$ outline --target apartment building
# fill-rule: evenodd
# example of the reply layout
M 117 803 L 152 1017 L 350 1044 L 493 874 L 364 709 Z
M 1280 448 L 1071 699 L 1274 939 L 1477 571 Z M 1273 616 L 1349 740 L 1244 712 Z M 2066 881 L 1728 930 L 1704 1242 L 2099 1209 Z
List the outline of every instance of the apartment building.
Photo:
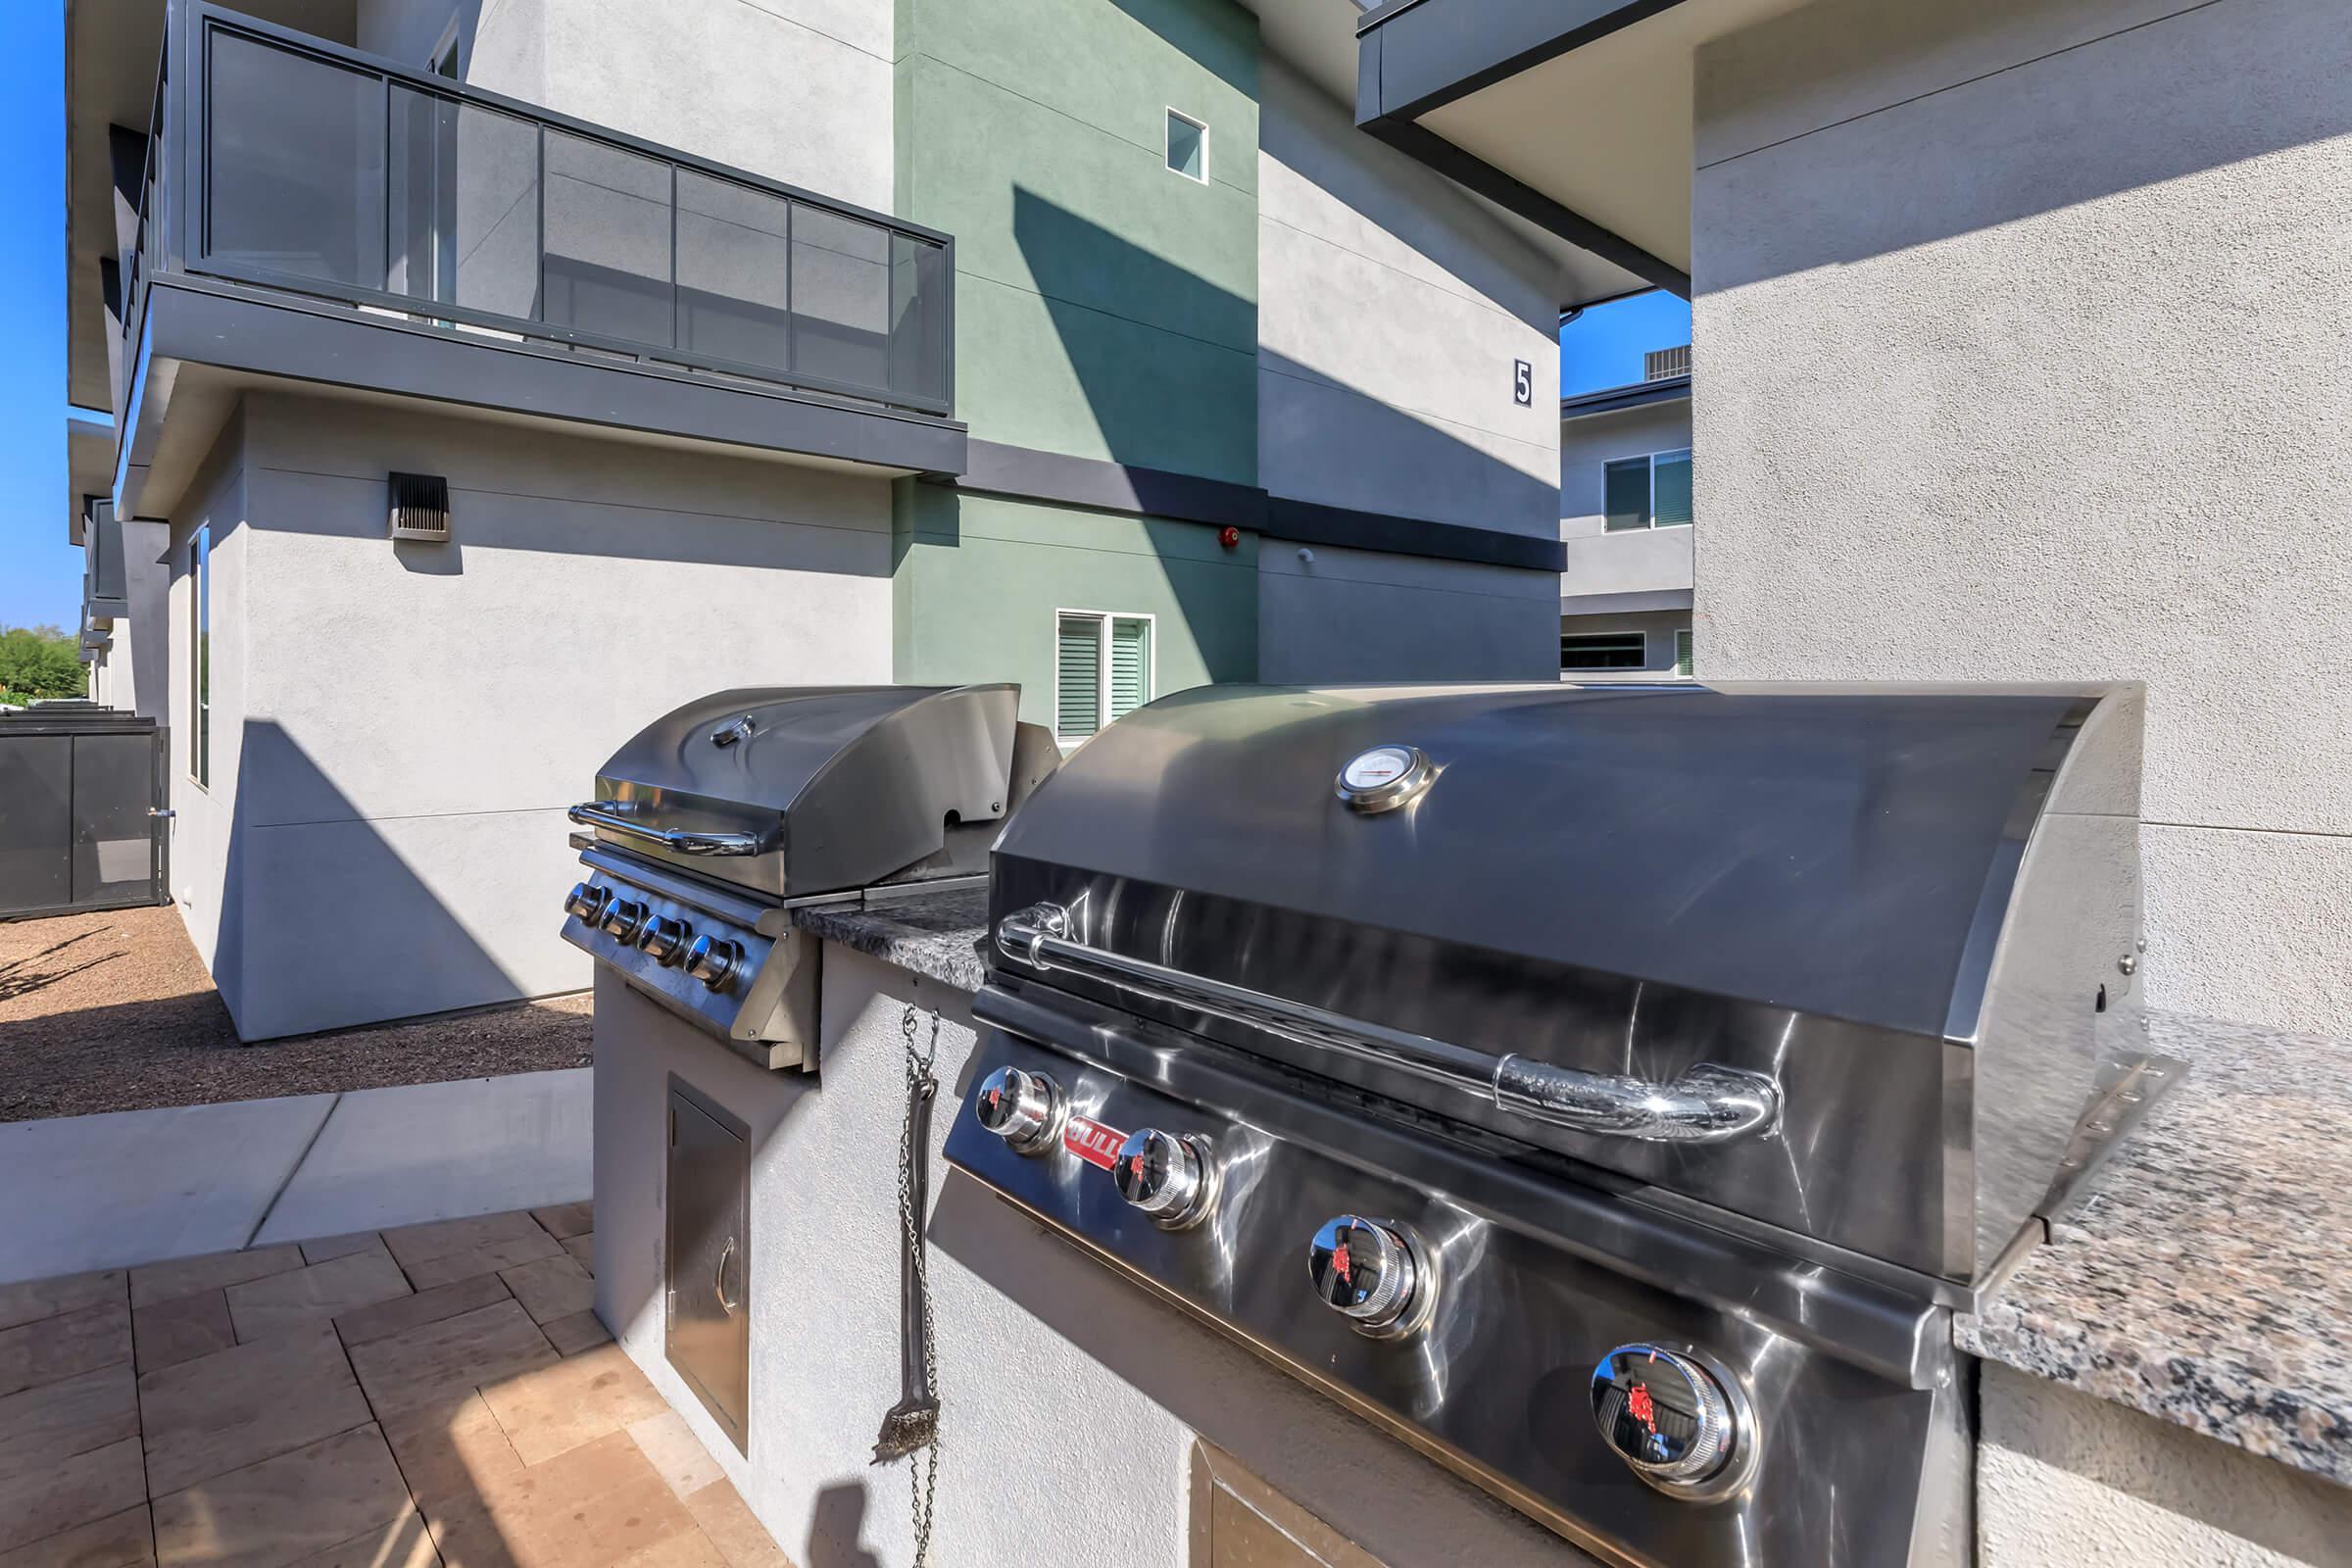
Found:
M 2141 679 L 2149 686 L 2144 855 L 2150 1004 L 2329 1035 L 2352 1035 L 2352 927 L 2274 916 L 2352 903 L 2352 737 L 2343 720 L 2352 539 L 2340 516 L 2348 439 L 2331 395 L 2275 399 L 2258 386 L 2338 387 L 2346 340 L 2332 280 L 2352 254 L 2341 193 L 2352 125 L 2352 34 L 2327 0 L 1878 5 L 1872 0 L 1712 0 L 1526 8 L 1488 0 L 1419 0 L 1366 17 L 1360 127 L 1690 300 L 1705 377 L 1692 402 L 1693 502 L 1706 537 L 1692 618 L 1704 678 Z M 2283 452 L 2311 481 L 2280 490 L 2271 478 Z
M 1642 381 L 1563 397 L 1560 402 L 1561 531 L 1566 553 L 1561 589 L 1561 668 L 1563 675 L 1662 674 L 1688 678 L 1694 674 L 1690 346 L 1647 351 Z
M 1630 276 L 1353 129 L 1354 7 L 1200 0 L 792 0 L 596 6 L 512 0 L 68 0 L 69 402 L 112 416 L 74 433 L 73 531 L 122 567 L 120 599 L 94 592 L 86 647 L 105 700 L 164 718 L 173 746 L 172 891 L 243 1034 L 253 1039 L 570 990 L 588 973 L 543 912 L 570 872 L 564 809 L 641 722 L 694 695 L 734 685 L 1011 679 L 1068 746 L 1150 698 L 1205 681 L 1544 676 L 1558 585 L 1555 318 L 1563 299 Z

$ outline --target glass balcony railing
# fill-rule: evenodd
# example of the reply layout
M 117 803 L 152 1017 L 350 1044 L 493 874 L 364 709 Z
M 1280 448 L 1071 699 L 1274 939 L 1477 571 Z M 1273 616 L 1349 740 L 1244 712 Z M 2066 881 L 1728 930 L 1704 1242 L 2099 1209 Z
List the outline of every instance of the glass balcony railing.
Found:
M 175 4 L 159 111 L 165 179 L 178 170 L 191 196 L 174 231 L 181 270 L 679 366 L 778 382 L 941 415 L 952 411 L 952 241 L 948 236 L 203 5 Z M 191 157 L 171 146 L 175 128 L 194 142 Z

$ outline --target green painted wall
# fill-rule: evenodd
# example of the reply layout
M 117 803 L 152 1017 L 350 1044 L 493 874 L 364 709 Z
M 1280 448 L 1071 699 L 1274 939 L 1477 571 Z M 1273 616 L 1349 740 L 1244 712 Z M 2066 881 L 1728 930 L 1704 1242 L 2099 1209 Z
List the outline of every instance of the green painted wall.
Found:
M 1255 19 L 1229 0 L 897 0 L 897 200 L 900 213 L 956 236 L 956 413 L 980 439 L 1251 484 L 1256 480 L 1257 36 Z M 1151 612 L 1159 617 L 1156 692 L 1255 675 L 1255 539 L 1227 551 L 1201 526 L 968 496 L 905 481 L 896 506 L 896 669 L 901 680 L 1020 679 L 1026 717 L 1049 716 L 1055 608 Z M 1172 107 L 1209 124 L 1209 182 L 1188 180 L 1163 167 L 1165 112 Z
M 1228 551 L 1210 529 L 1189 524 L 959 494 L 942 487 L 909 482 L 901 486 L 894 511 L 901 558 L 894 581 L 894 660 L 900 679 L 921 682 L 1017 679 L 1023 686 L 1021 717 L 1052 725 L 1053 632 L 1057 608 L 1154 615 L 1156 694 L 1209 682 L 1252 679 L 1257 662 L 1255 535 Z

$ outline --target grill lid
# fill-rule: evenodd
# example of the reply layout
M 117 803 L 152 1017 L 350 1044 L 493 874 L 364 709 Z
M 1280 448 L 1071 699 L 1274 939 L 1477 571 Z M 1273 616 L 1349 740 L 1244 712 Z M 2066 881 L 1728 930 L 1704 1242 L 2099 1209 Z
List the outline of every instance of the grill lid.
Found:
M 573 808 L 572 819 L 594 826 L 600 839 L 706 875 L 784 898 L 830 892 L 905 877 L 976 871 L 999 820 L 1050 763 L 1025 745 L 1017 767 L 1016 726 L 1017 684 L 954 687 L 808 687 L 731 690 L 696 700 L 661 717 L 620 748 L 599 772 L 596 801 Z
M 1161 701 L 1107 729 L 1076 754 L 1003 839 L 1000 855 L 1918 1033 L 1944 1033 L 1987 877 L 2021 808 L 2030 822 L 2087 703 L 2081 689 L 1879 690 L 1595 687 L 1198 691 Z M 1398 767 L 1408 799 L 1380 809 L 1388 768 Z M 1411 777 L 1414 757 L 1427 758 L 1427 780 Z
M 1372 1110 L 1569 1154 L 1674 1193 L 1919 1270 L 1966 1280 L 1987 1267 L 2043 1196 L 2093 1081 L 2097 1022 L 2132 994 L 2137 917 L 2138 688 L 2131 687 L 1547 686 L 1201 690 L 1155 703 L 1090 740 L 1004 831 L 992 867 L 997 979 L 1015 990 L 1041 984 L 1273 1059 L 1280 1071 L 1328 1079 Z

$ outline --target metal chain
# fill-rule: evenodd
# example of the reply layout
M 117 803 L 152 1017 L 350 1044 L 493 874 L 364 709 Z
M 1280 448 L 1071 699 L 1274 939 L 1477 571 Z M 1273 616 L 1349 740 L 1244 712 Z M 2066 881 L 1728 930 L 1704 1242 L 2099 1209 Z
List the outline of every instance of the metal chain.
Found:
M 902 1025 L 908 1105 L 902 1127 L 899 1167 L 899 1207 L 904 1239 L 913 1265 L 918 1309 L 924 1332 L 924 1366 L 926 1382 L 935 1399 L 939 1389 L 926 1251 L 921 1231 L 923 1216 L 915 1212 L 914 1189 L 915 1162 L 924 1152 L 915 1149 L 915 1090 L 927 1081 L 934 1082 L 940 1019 L 932 1013 L 928 1043 L 917 1049 L 918 1009 L 910 1003 L 904 1007 Z M 929 1443 L 910 1459 L 910 1501 L 914 1550 L 910 1568 L 925 1568 L 932 1526 L 940 1439 L 936 1430 Z M 920 1466 L 920 1477 L 911 1476 L 913 1466 Z

